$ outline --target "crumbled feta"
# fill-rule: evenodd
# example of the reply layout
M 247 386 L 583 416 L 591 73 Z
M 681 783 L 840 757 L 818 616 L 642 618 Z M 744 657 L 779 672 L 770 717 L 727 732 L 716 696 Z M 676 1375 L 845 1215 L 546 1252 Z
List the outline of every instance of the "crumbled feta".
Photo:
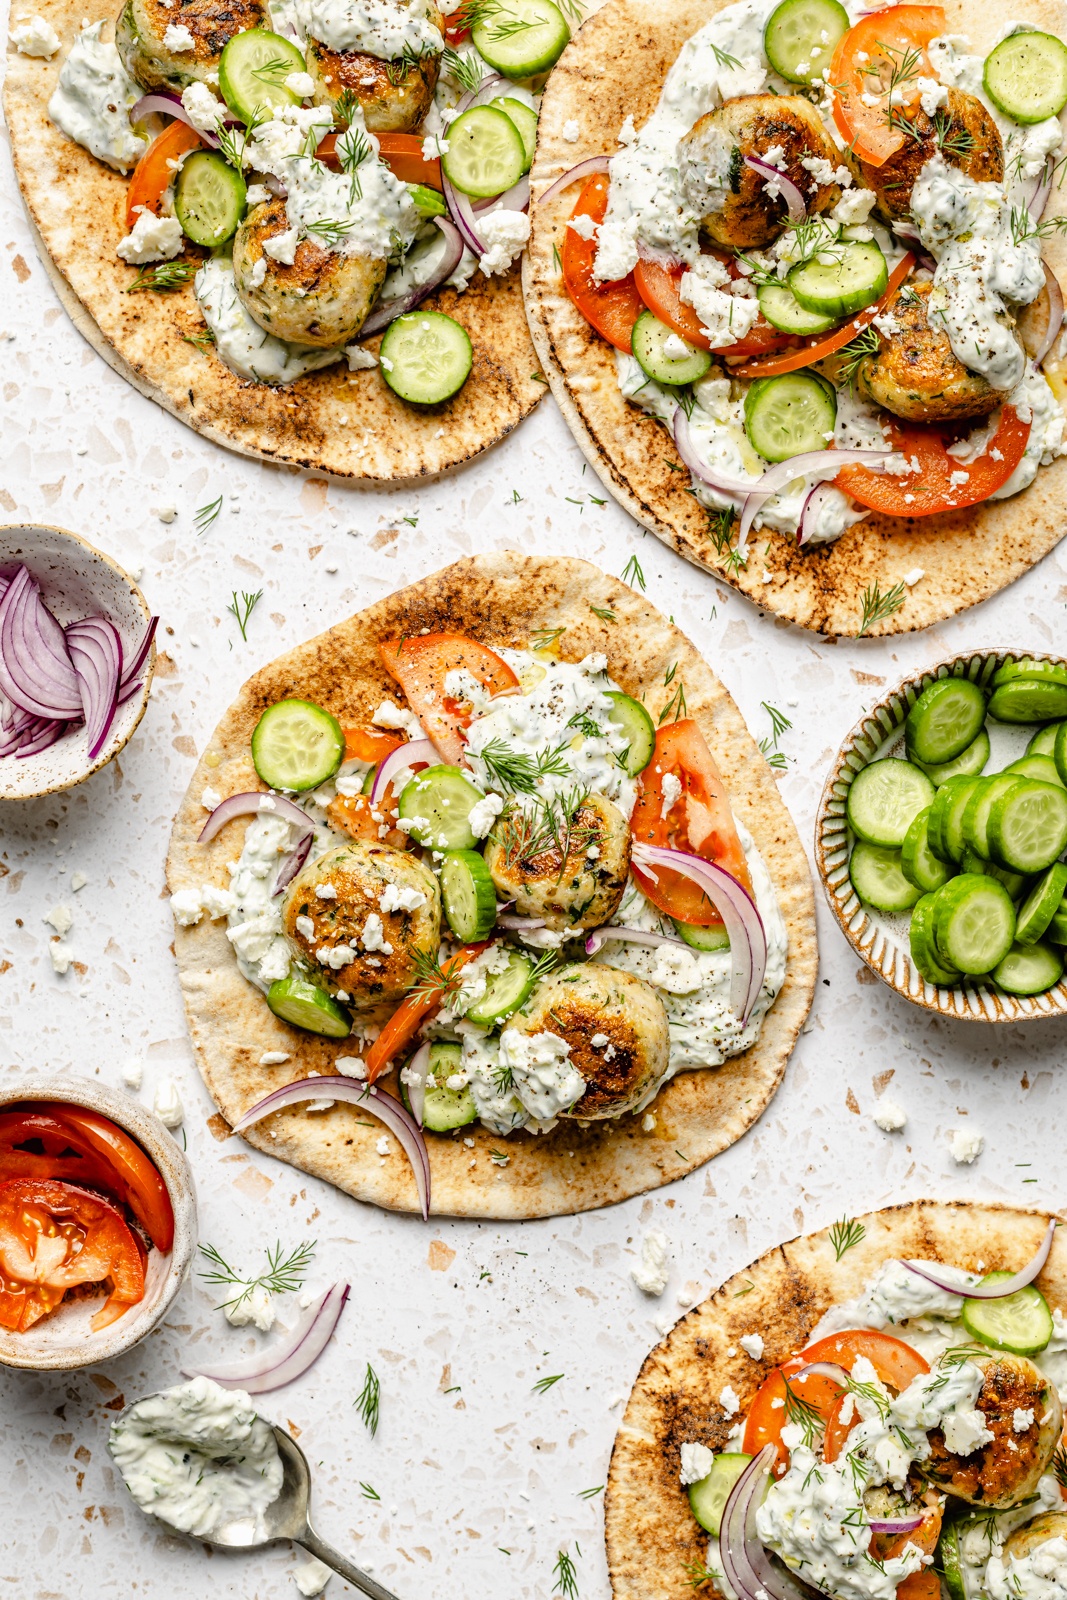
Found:
M 195 43 L 193 35 L 185 25 L 172 23 L 167 25 L 163 35 L 163 44 L 165 49 L 177 53 L 183 53 L 194 49 Z
M 575 119 L 569 119 L 564 122 L 561 132 L 563 140 L 568 143 L 576 143 L 580 136 L 580 127 L 578 123 Z
M 323 946 L 316 951 L 316 957 L 320 964 L 330 967 L 333 971 L 338 971 L 355 960 L 357 956 L 356 950 L 347 944 L 341 944 L 333 947 Z
M 740 1336 L 739 1343 L 744 1352 L 754 1360 L 758 1360 L 762 1358 L 765 1346 L 763 1337 L 757 1333 L 753 1333 Z
M 376 1151 L 381 1156 L 385 1156 L 389 1154 L 391 1149 L 390 1141 L 388 1136 L 382 1135 L 376 1140 Z
M 384 931 L 381 917 L 376 913 L 371 913 L 368 917 L 360 938 L 365 950 L 370 951 L 379 951 L 384 955 L 391 955 L 394 947 L 384 939 Z
M 376 710 L 371 720 L 376 727 L 404 731 L 412 741 L 426 738 L 421 724 L 415 714 L 406 708 L 399 707 L 390 700 L 384 700 Z
M 478 224 L 480 237 L 486 248 L 479 260 L 480 268 L 487 276 L 506 272 L 521 253 L 530 236 L 531 220 L 526 213 L 502 209 L 480 215 Z
M 661 821 L 666 819 L 682 794 L 682 782 L 673 772 L 665 772 L 662 776 L 662 783 L 661 788 L 663 797 L 661 807 Z
M 298 1560 L 293 1573 L 294 1581 L 300 1593 L 308 1600 L 312 1600 L 324 1591 L 332 1575 L 332 1569 L 312 1555 L 304 1554 Z
M 903 581 L 908 588 L 912 587 L 920 581 L 925 575 L 925 568 L 917 567 L 912 569 L 904 577 Z
M 310 97 L 314 90 L 314 82 L 311 76 L 306 72 L 295 71 L 287 76 L 285 80 L 285 87 L 302 99 Z
M 498 816 L 504 808 L 504 799 L 498 794 L 490 793 L 474 805 L 468 817 L 468 823 L 476 838 L 484 838 L 488 836 Z
M 962 1408 L 949 1413 L 942 1418 L 942 1428 L 945 1444 L 949 1451 L 960 1456 L 967 1456 L 994 1440 L 994 1433 L 987 1427 L 984 1413 L 978 1409 Z
M 181 252 L 184 246 L 184 238 L 181 225 L 175 216 L 158 216 L 146 207 L 142 207 L 133 228 L 116 246 L 116 252 L 123 260 L 135 265 L 172 259 Z
M 378 359 L 374 352 L 364 348 L 358 344 L 344 347 L 344 352 L 348 362 L 349 371 L 370 370 L 378 365 Z
M 211 786 L 205 786 L 202 792 L 200 802 L 201 806 L 210 812 L 215 810 L 221 802 L 221 796 Z
M 510 1027 L 502 1032 L 499 1042 L 500 1067 L 511 1070 L 517 1097 L 529 1113 L 540 1121 L 548 1121 L 574 1104 L 586 1090 L 586 1079 L 569 1060 L 571 1046 L 557 1035 L 548 1032 L 528 1035 Z
M 315 894 L 318 899 L 326 901 L 337 900 L 337 892 L 335 886 L 329 883 L 316 885 Z
M 400 910 L 407 912 L 414 911 L 426 903 L 426 895 L 412 886 L 400 886 L 388 883 L 379 898 L 379 904 L 381 911 L 388 913 Z M 380 945 L 366 945 L 366 930 L 364 930 L 364 943 L 367 948 L 385 948 Z
M 206 84 L 195 80 L 182 91 L 181 103 L 196 131 L 215 134 L 222 124 L 226 109 L 225 105 L 213 94 Z M 253 203 L 251 189 L 245 195 L 249 203 Z
M 972 1164 L 984 1149 L 984 1136 L 981 1132 L 958 1129 L 953 1132 L 950 1142 L 950 1149 L 953 1159 L 959 1164 Z
M 64 975 L 69 969 L 73 958 L 70 951 L 57 939 L 51 941 L 49 945 L 50 958 L 53 969 L 58 975 Z
M 72 874 L 71 883 L 71 888 L 73 892 L 78 892 L 88 884 L 90 880 L 86 874 L 80 871 L 76 871 Z
M 589 241 L 595 236 L 598 230 L 598 225 L 589 214 L 581 214 L 568 222 L 568 227 L 584 240 Z
M 304 938 L 309 940 L 314 937 L 315 931 L 315 924 L 311 917 L 304 915 L 299 915 L 295 920 L 295 926 L 296 932 Z
M 707 1446 L 695 1441 L 686 1441 L 681 1444 L 680 1453 L 680 1483 L 684 1487 L 700 1481 L 708 1476 L 712 1469 L 714 1454 Z
M 740 1403 L 739 1398 L 733 1388 L 729 1385 L 725 1385 L 720 1393 L 719 1400 L 725 1415 L 729 1419 L 737 1415 L 740 1409 Z
M 137 1059 L 130 1059 L 122 1069 L 122 1081 L 129 1088 L 135 1091 L 141 1088 L 143 1080 L 143 1063 Z
M 1017 1433 L 1023 1433 L 1033 1426 L 1035 1417 L 1034 1409 L 1029 1408 L 1016 1408 L 1013 1413 L 1013 1431 Z
M 180 1126 L 184 1118 L 184 1110 L 176 1084 L 172 1078 L 164 1078 L 159 1084 L 156 1090 L 153 1107 L 155 1114 L 168 1129 L 174 1130 Z
M 24 55 L 41 58 L 50 58 L 59 49 L 60 43 L 59 37 L 48 21 L 38 14 L 24 18 L 10 30 L 10 37 L 17 50 Z
M 56 905 L 44 916 L 43 921 L 52 927 L 58 936 L 62 938 L 69 932 L 73 925 L 73 916 L 70 908 L 64 905 Z
M 889 1133 L 899 1131 L 905 1127 L 907 1120 L 907 1113 L 896 1101 L 884 1096 L 877 1102 L 872 1117 L 876 1125 L 883 1131 Z
M 845 226 L 855 226 L 866 222 L 876 202 L 877 196 L 873 190 L 854 188 L 843 193 L 830 214 L 831 220 Z
M 275 1307 L 269 1291 L 261 1284 L 250 1285 L 245 1283 L 237 1287 L 236 1303 L 226 1304 L 223 1308 L 225 1318 L 233 1326 L 253 1325 L 265 1332 L 271 1329 L 275 1321 Z M 248 1293 L 242 1293 L 246 1288 Z
M 263 1066 L 273 1066 L 283 1064 L 291 1059 L 290 1053 L 282 1051 L 267 1051 L 262 1054 L 259 1059 L 259 1064 Z
M 661 1230 L 650 1229 L 643 1239 L 640 1261 L 631 1268 L 631 1276 L 636 1286 L 646 1294 L 657 1297 L 663 1294 L 669 1278 L 669 1240 Z

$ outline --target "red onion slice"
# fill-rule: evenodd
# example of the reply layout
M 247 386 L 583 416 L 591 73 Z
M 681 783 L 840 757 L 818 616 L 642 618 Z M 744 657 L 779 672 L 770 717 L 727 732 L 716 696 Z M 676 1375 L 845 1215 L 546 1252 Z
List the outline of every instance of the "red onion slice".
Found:
M 139 672 L 147 657 L 155 636 L 159 620 L 157 615 L 150 618 L 140 645 L 128 664 L 124 664 L 122 675 L 120 681 L 120 690 L 126 689 Z
M 188 1377 L 203 1376 L 225 1388 L 237 1388 L 252 1394 L 266 1393 L 288 1385 L 304 1374 L 320 1356 L 332 1337 L 350 1293 L 350 1284 L 339 1282 L 332 1285 L 302 1316 L 288 1335 L 244 1362 L 219 1368 L 181 1368 Z
M 586 177 L 598 173 L 610 174 L 610 157 L 606 155 L 587 157 L 557 179 L 539 196 L 537 204 L 542 205 L 566 188 Z
M 767 941 L 762 919 L 755 904 L 739 882 L 722 868 L 695 855 L 673 849 L 636 843 L 633 849 L 633 860 L 642 871 L 659 866 L 674 870 L 698 884 L 721 915 L 730 939 L 731 969 L 730 1007 L 744 1028 L 762 987 L 767 965 Z
M 252 1106 L 233 1126 L 232 1133 L 240 1133 L 265 1117 L 295 1104 L 326 1097 L 358 1106 L 384 1122 L 400 1143 L 411 1165 L 423 1219 L 428 1221 L 431 1183 L 428 1151 L 422 1131 L 415 1120 L 401 1103 L 384 1091 L 346 1076 L 325 1075 L 306 1078 L 277 1089 Z
M 920 1515 L 891 1519 L 878 1519 L 869 1521 L 869 1528 L 875 1532 L 896 1534 L 911 1532 L 920 1527 L 924 1518 Z
M 277 815 L 306 830 L 310 820 L 306 812 L 287 798 L 267 791 L 241 792 L 225 799 L 211 813 L 198 838 L 198 842 L 205 844 L 210 842 L 227 823 L 237 817 L 252 814 Z
M 755 1529 L 755 1517 L 765 1491 L 766 1482 L 776 1458 L 776 1446 L 768 1443 L 753 1459 L 734 1485 L 724 1507 L 720 1533 L 720 1551 L 726 1578 L 741 1600 L 802 1600 L 809 1593 L 783 1566 L 771 1561 L 758 1539 Z
M 284 859 L 275 882 L 272 898 L 277 897 L 300 871 L 308 857 L 314 837 L 313 831 L 308 831 L 297 843 L 295 847 Z
M 767 500 L 797 479 L 824 472 L 834 476 L 839 468 L 854 462 L 862 462 L 877 471 L 875 463 L 887 460 L 894 452 L 890 449 L 880 451 L 861 449 L 835 449 L 822 451 L 803 452 L 768 469 L 757 483 L 749 489 L 742 513 L 737 548 L 740 554 L 746 554 L 748 535 L 756 515 Z
M 902 1262 L 906 1268 L 944 1292 L 956 1295 L 963 1299 L 995 1300 L 1005 1298 L 1032 1283 L 1044 1266 L 1050 1253 L 1057 1222 L 1056 1218 L 1051 1218 L 1040 1246 L 1034 1256 L 1021 1270 L 1009 1277 L 993 1284 L 979 1285 L 963 1288 L 946 1281 L 933 1271 L 909 1261 Z
M 650 947 L 670 945 L 687 949 L 691 948 L 682 939 L 656 932 L 641 930 L 619 925 L 606 925 L 595 930 L 587 937 L 585 945 L 586 952 L 591 955 L 597 953 L 607 941 L 614 940 Z
M 833 492 L 833 486 L 824 482 L 820 482 L 811 487 L 805 501 L 798 524 L 797 535 L 798 546 L 804 546 L 811 538 L 815 530 L 818 514 L 829 493 Z
M 1046 330 L 1038 349 L 1033 358 L 1034 367 L 1038 369 L 1049 353 L 1058 335 L 1064 319 L 1064 300 L 1061 286 L 1057 277 L 1046 261 L 1042 258 L 1042 266 L 1049 298 L 1049 318 Z
M 193 129 L 206 144 L 215 149 L 219 148 L 219 141 L 216 135 L 205 131 L 197 127 L 177 96 L 171 96 L 166 91 L 146 93 L 130 110 L 130 122 L 140 121 L 151 114 L 156 113 L 169 116 Z M 225 110 L 220 100 L 220 109 Z M 231 116 L 227 120 L 237 120 Z
M 113 625 L 100 615 L 71 624 L 66 631 L 66 642 L 78 682 L 86 728 L 89 760 L 94 760 L 104 747 L 112 726 L 117 706 L 117 695 L 122 672 L 123 652 L 121 638 Z
M 672 428 L 675 443 L 683 462 L 694 476 L 711 487 L 738 500 L 743 500 L 759 484 L 760 480 L 730 478 L 724 474 L 719 474 L 704 463 L 697 451 L 684 409 L 679 405 L 675 411 Z
M 479 257 L 486 253 L 486 247 L 477 230 L 476 220 L 469 197 L 456 189 L 442 168 L 442 187 L 445 200 L 454 222 L 465 244 Z
M 422 1127 L 430 1057 L 431 1043 L 427 1040 L 419 1048 L 403 1070 L 403 1077 L 412 1114 L 420 1128 Z
M 1036 225 L 1041 219 L 1051 191 L 1055 167 L 1054 157 L 1050 154 L 1046 158 L 1042 171 L 1037 177 L 1033 191 L 1027 203 L 1027 208 L 1031 222 Z
M 408 741 L 400 746 L 378 764 L 370 796 L 372 806 L 380 804 L 394 776 L 400 771 L 418 765 L 433 766 L 442 764 L 441 756 L 430 739 Z
M 262 180 L 265 187 L 277 198 L 284 200 L 288 199 L 288 190 L 286 185 L 273 174 L 263 174 Z
M 506 930 L 520 932 L 537 930 L 545 927 L 545 920 L 509 914 L 497 915 L 496 926 Z
M 26 567 L 21 565 L 0 601 L 0 688 L 15 705 L 47 720 L 76 718 L 82 715 L 81 695 L 62 628 L 42 600 L 39 586 Z
M 529 175 L 525 174 L 512 188 L 497 196 L 472 201 L 472 210 L 476 215 L 493 207 L 517 211 L 527 211 L 530 201 Z
M 16 759 L 22 759 L 41 752 L 56 743 L 69 730 L 70 724 L 63 721 L 50 721 L 39 725 L 36 731 L 23 741 L 16 753 Z
M 746 155 L 742 159 L 747 166 L 763 179 L 766 187 L 773 185 L 778 191 L 777 196 L 772 193 L 771 198 L 783 198 L 787 204 L 789 222 L 795 224 L 803 220 L 807 214 L 807 203 L 801 190 L 786 174 L 767 161 L 757 157 L 750 157 Z
M 454 224 L 448 219 L 436 216 L 433 220 L 444 236 L 447 245 L 441 259 L 427 283 L 404 294 L 376 304 L 359 331 L 358 339 L 362 340 L 383 331 L 392 321 L 416 307 L 440 286 L 452 273 L 461 261 L 464 248 L 463 239 Z

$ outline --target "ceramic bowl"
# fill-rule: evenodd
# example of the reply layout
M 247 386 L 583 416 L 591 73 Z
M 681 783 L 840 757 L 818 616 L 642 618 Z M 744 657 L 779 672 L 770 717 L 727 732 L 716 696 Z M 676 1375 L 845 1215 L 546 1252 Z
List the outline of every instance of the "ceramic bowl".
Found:
M 94 1333 L 89 1321 L 103 1303 L 100 1297 L 70 1300 L 23 1334 L 0 1329 L 0 1365 L 37 1371 L 57 1371 L 96 1366 L 130 1349 L 162 1321 L 189 1271 L 197 1241 L 197 1209 L 192 1171 L 180 1146 L 154 1115 L 127 1095 L 94 1081 L 70 1076 L 24 1076 L 0 1085 L 0 1111 L 25 1100 L 45 1100 L 89 1108 L 114 1121 L 145 1150 L 164 1179 L 174 1211 L 175 1231 L 173 1249 L 165 1255 L 156 1250 L 149 1251 L 145 1298 L 111 1325 Z
M 45 525 L 0 525 L 0 574 L 8 575 L 14 567 L 24 563 L 39 583 L 44 601 L 62 625 L 92 614 L 104 614 L 118 628 L 128 660 L 139 646 L 151 613 L 137 584 L 116 562 L 75 533 Z M 128 742 L 145 712 L 155 663 L 154 645 L 145 663 L 141 691 L 118 708 L 107 743 L 94 761 L 89 760 L 85 728 L 66 735 L 50 748 L 20 760 L 17 754 L 0 757 L 0 799 L 31 798 L 71 788 L 108 763 Z
M 1000 665 L 1024 652 L 994 649 L 954 656 L 905 681 L 878 702 L 851 731 L 837 755 L 824 786 L 816 826 L 815 849 L 818 869 L 825 895 L 849 943 L 871 970 L 911 1003 L 948 1017 L 995 1023 L 1012 1023 L 1067 1016 L 1067 980 L 1034 997 L 1010 996 L 982 978 L 951 988 L 928 983 L 912 961 L 909 946 L 909 914 L 888 914 L 863 906 L 852 889 L 848 867 L 853 837 L 847 823 L 846 811 L 850 787 L 857 774 L 871 761 L 889 755 L 903 755 L 903 723 L 919 695 L 933 682 L 950 675 L 965 677 L 986 688 Z M 1021 755 L 1037 726 L 1015 726 L 988 721 L 992 750 L 986 771 L 991 774 Z M 1067 666 L 1062 657 L 1026 651 L 1027 656 Z

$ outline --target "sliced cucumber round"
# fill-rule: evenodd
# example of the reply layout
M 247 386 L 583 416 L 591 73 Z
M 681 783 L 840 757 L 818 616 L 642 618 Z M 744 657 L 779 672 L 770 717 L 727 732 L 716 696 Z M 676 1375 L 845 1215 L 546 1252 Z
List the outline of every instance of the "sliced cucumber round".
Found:
M 1067 685 L 1067 667 L 1057 662 L 1026 657 L 1009 659 L 995 672 L 992 682 L 994 688 L 1019 680 L 1038 681 L 1049 681 Z
M 1016 943 L 990 976 L 1006 992 L 1020 996 L 1029 996 L 1044 992 L 1056 985 L 1064 974 L 1064 952 L 1047 942 L 1039 941 L 1031 944 Z
M 782 331 L 802 337 L 823 333 L 835 325 L 836 318 L 807 310 L 802 306 L 786 283 L 776 282 L 763 285 L 758 291 L 758 302 L 762 313 L 766 320 Z M 784 0 L 788 5 L 792 0 Z
M 303 55 L 290 40 L 266 29 L 247 29 L 233 35 L 223 49 L 219 62 L 219 88 L 227 106 L 247 124 L 269 115 L 276 107 L 301 104 L 301 96 L 286 86 L 286 78 L 295 73 L 306 73 L 306 63 Z
M 998 44 L 986 59 L 983 76 L 984 88 L 997 107 L 1007 116 L 1018 123 L 1033 124 L 1059 114 L 1067 103 L 1067 48 L 1061 40 L 1053 35 L 1035 30 L 1016 33 Z
M 1058 946 L 1067 946 L 1067 902 L 1062 902 L 1050 922 L 1046 930 L 1046 940 Z
M 497 99 L 489 103 L 492 107 L 501 111 L 512 121 L 523 142 L 525 153 L 525 169 L 529 170 L 535 154 L 537 136 L 538 118 L 537 112 L 520 100 L 510 96 Z
M 799 303 L 808 311 L 838 319 L 851 315 L 878 299 L 886 291 L 889 270 L 885 258 L 877 243 L 852 240 L 833 246 L 834 260 L 823 262 L 817 255 L 792 267 L 787 276 L 788 284 Z
M 969 847 L 965 845 L 960 862 L 960 871 L 990 876 L 1001 882 L 1008 892 L 1014 903 L 1020 902 L 1032 880 L 1025 875 L 1011 871 L 981 857 Z
M 440 878 L 443 911 L 450 928 L 458 940 L 465 944 L 472 944 L 485 939 L 495 923 L 497 914 L 496 892 L 492 877 L 483 858 L 477 851 L 464 849 L 447 852 L 441 865 Z
M 620 691 L 606 691 L 606 697 L 614 704 L 608 719 L 619 728 L 628 741 L 627 749 L 617 758 L 629 777 L 637 776 L 650 763 L 655 747 L 655 727 L 651 717 L 643 705 Z
M 953 987 L 961 980 L 961 972 L 944 961 L 936 945 L 935 932 L 935 921 L 938 898 L 937 893 L 930 893 L 923 896 L 913 908 L 910 926 L 910 952 L 914 963 L 925 980 L 939 987 Z
M 1053 749 L 1053 757 L 1061 780 L 1067 783 L 1067 720 L 1058 724 Z
M 988 833 L 992 857 L 1001 865 L 1015 871 L 1030 874 L 1043 871 L 1054 863 L 1067 846 L 1067 791 L 1058 786 L 1024 778 L 994 802 L 990 813 Z
M 1036 754 L 1027 754 L 1004 767 L 1004 772 L 1034 779 L 1060 787 L 1067 787 L 1056 765 L 1054 758 L 1048 755 Z
M 730 949 L 730 940 L 724 926 L 711 926 L 707 927 L 675 921 L 674 925 L 679 935 L 687 945 L 695 949 L 706 952 L 715 952 Z
M 1013 775 L 994 774 L 980 779 L 971 796 L 963 816 L 963 833 L 965 845 L 986 861 L 991 859 L 992 853 L 989 838 L 989 821 L 993 806 L 998 799 L 1022 781 Z
M 771 13 L 765 25 L 763 38 L 764 50 L 774 71 L 791 83 L 808 84 L 822 80 L 823 68 L 829 65 L 837 44 L 851 25 L 847 12 L 836 0 L 783 0 Z
M 909 762 L 895 759 L 883 759 L 870 763 L 857 774 L 850 788 L 847 809 L 848 821 L 855 835 L 868 843 L 894 849 L 900 848 L 915 816 L 930 805 L 935 796 L 934 786 L 927 776 Z
M 481 56 L 501 74 L 513 80 L 526 79 L 547 71 L 557 60 L 571 37 L 569 26 L 560 9 L 550 0 L 495 0 L 494 5 L 485 7 L 471 29 L 472 42 Z
M 459 768 L 443 765 L 431 767 L 413 777 L 402 791 L 398 805 L 399 818 L 409 823 L 409 832 L 422 846 L 441 851 L 474 851 L 478 841 L 469 823 L 470 812 L 484 797 Z
M 537 981 L 533 959 L 513 948 L 509 953 L 508 964 L 501 972 L 493 973 L 488 977 L 484 994 L 466 1012 L 467 1019 L 485 1027 L 495 1027 L 517 1011 L 525 1002 Z
M 901 847 L 901 870 L 906 880 L 923 893 L 933 893 L 954 875 L 954 867 L 934 855 L 929 846 L 929 829 L 930 807 L 917 814 L 910 825 Z
M 697 381 L 707 373 L 711 364 L 711 355 L 683 339 L 671 328 L 662 322 L 650 311 L 645 311 L 638 318 L 632 330 L 632 352 L 642 369 L 653 381 L 671 386 L 686 385 Z
M 339 723 L 329 712 L 311 701 L 292 699 L 278 702 L 263 712 L 251 737 L 251 755 L 258 775 L 270 788 L 301 792 L 317 787 L 334 775 L 344 758 L 345 738 Z
M 929 826 L 929 840 L 931 851 L 943 861 L 957 865 L 961 862 L 966 843 L 963 831 L 963 822 L 970 799 L 981 780 L 977 778 L 961 777 L 949 780 L 938 789 L 931 810 Z
M 273 982 L 267 994 L 267 1003 L 271 1011 L 281 1019 L 306 1031 L 333 1038 L 345 1038 L 351 1033 L 351 1019 L 347 1010 L 316 983 L 300 972 L 292 972 L 287 977 Z
M 984 726 L 986 700 L 982 690 L 970 680 L 962 677 L 946 677 L 931 684 L 922 692 L 911 709 L 905 723 L 905 745 L 909 759 L 928 765 L 946 764 L 960 756 L 978 737 Z
M 437 190 L 421 184 L 407 183 L 408 193 L 421 217 L 430 218 L 447 214 L 447 207 L 441 194 Z
M 422 405 L 440 404 L 454 396 L 466 382 L 473 364 L 473 349 L 467 332 L 458 322 L 442 313 L 420 309 L 397 317 L 388 327 L 381 343 L 379 358 L 382 375 L 389 388 L 401 398 L 411 403 Z
M 523 175 L 526 160 L 523 140 L 515 125 L 506 113 L 491 106 L 476 106 L 460 115 L 448 128 L 448 151 L 441 157 L 443 171 L 455 188 L 474 198 L 490 198 L 501 194 L 515 185 Z
M 967 1298 L 963 1302 L 959 1318 L 972 1337 L 989 1346 L 1023 1356 L 1033 1356 L 1046 1348 L 1053 1335 L 1053 1319 L 1045 1296 L 1031 1284 L 1010 1295 L 994 1300 Z M 981 1281 L 982 1287 L 1009 1279 L 1013 1275 L 1005 1270 L 987 1274 Z
M 175 213 L 187 237 L 200 246 L 213 249 L 221 245 L 234 234 L 243 216 L 246 203 L 246 186 L 243 177 L 218 152 L 196 151 L 185 158 L 177 178 L 174 199 Z
M 857 896 L 864 904 L 885 912 L 900 912 L 910 909 L 919 899 L 922 892 L 902 872 L 901 851 L 869 844 L 861 840 L 854 847 L 849 865 L 850 879 Z
M 1054 757 L 1057 737 L 1061 728 L 1067 727 L 1067 723 L 1060 722 L 1049 724 L 1039 729 L 1031 738 L 1026 748 L 1026 755 L 1042 754 Z
M 1067 888 L 1067 865 L 1057 861 L 1041 876 L 1019 908 L 1017 915 L 1016 939 L 1021 944 L 1031 944 L 1041 939 L 1059 908 Z
M 944 961 L 970 976 L 982 976 L 992 971 L 1007 955 L 1014 940 L 1016 919 L 1014 907 L 1004 886 L 988 876 L 960 874 L 937 892 L 934 925 L 936 947 Z
M 751 384 L 744 399 L 745 430 L 753 447 L 766 461 L 781 462 L 801 453 L 825 450 L 835 428 L 837 403 L 836 392 L 831 384 L 814 373 L 804 371 L 756 380 Z
M 964 751 L 952 760 L 942 763 L 930 764 L 920 761 L 915 761 L 938 787 L 954 776 L 976 776 L 982 773 L 990 755 L 990 742 L 988 733 L 983 725 L 978 735 Z
M 936 1549 L 935 1562 L 949 1596 L 949 1600 L 968 1600 L 963 1564 L 959 1545 L 961 1526 L 959 1521 L 950 1522 L 946 1520 L 942 1526 Z
M 1067 684 L 1048 679 L 1017 679 L 1005 683 L 995 689 L 987 707 L 988 714 L 997 720 L 1009 723 L 1023 723 L 1046 722 L 1067 717 Z
M 448 1089 L 447 1079 L 462 1072 L 462 1052 L 460 1044 L 439 1040 L 431 1046 L 426 1075 L 434 1080 L 434 1086 L 427 1085 L 424 1096 L 422 1126 L 427 1132 L 446 1133 L 474 1122 L 479 1114 L 469 1085 L 461 1089 Z M 407 1088 L 402 1084 L 401 1089 L 403 1100 L 410 1112 L 411 1106 Z
M 722 1514 L 730 1492 L 752 1457 L 743 1453 L 725 1452 L 715 1456 L 710 1474 L 688 1487 L 690 1507 L 697 1522 L 704 1530 L 715 1537 L 720 1535 Z

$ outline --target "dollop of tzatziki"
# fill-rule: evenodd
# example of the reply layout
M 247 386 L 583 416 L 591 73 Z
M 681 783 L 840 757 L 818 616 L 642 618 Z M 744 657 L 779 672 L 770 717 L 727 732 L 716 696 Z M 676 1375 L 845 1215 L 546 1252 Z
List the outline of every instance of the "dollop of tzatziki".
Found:
M 444 46 L 443 37 L 434 20 L 436 9 L 431 0 L 271 0 L 270 13 L 276 27 L 282 27 L 301 40 L 311 37 L 336 52 L 358 52 L 389 60 L 440 53 Z
M 129 172 L 147 148 L 147 141 L 131 129 L 130 112 L 144 92 L 127 74 L 114 43 L 103 41 L 103 20 L 82 28 L 61 67 L 58 82 L 48 104 L 48 116 L 66 135 L 101 160 L 120 171 Z
M 182 1531 L 203 1538 L 215 1538 L 222 1529 L 233 1529 L 250 1542 L 265 1536 L 264 1513 L 282 1491 L 283 1466 L 271 1426 L 257 1415 L 252 1398 L 240 1390 L 226 1390 L 204 1376 L 136 1402 L 112 1426 L 108 1448 L 136 1504 Z
M 216 354 L 240 378 L 275 385 L 286 384 L 343 358 L 345 351 L 319 349 L 291 344 L 269 334 L 252 319 L 239 298 L 236 287 L 232 259 L 222 256 L 207 259 L 194 278 L 194 292 L 205 322 L 213 337 Z

